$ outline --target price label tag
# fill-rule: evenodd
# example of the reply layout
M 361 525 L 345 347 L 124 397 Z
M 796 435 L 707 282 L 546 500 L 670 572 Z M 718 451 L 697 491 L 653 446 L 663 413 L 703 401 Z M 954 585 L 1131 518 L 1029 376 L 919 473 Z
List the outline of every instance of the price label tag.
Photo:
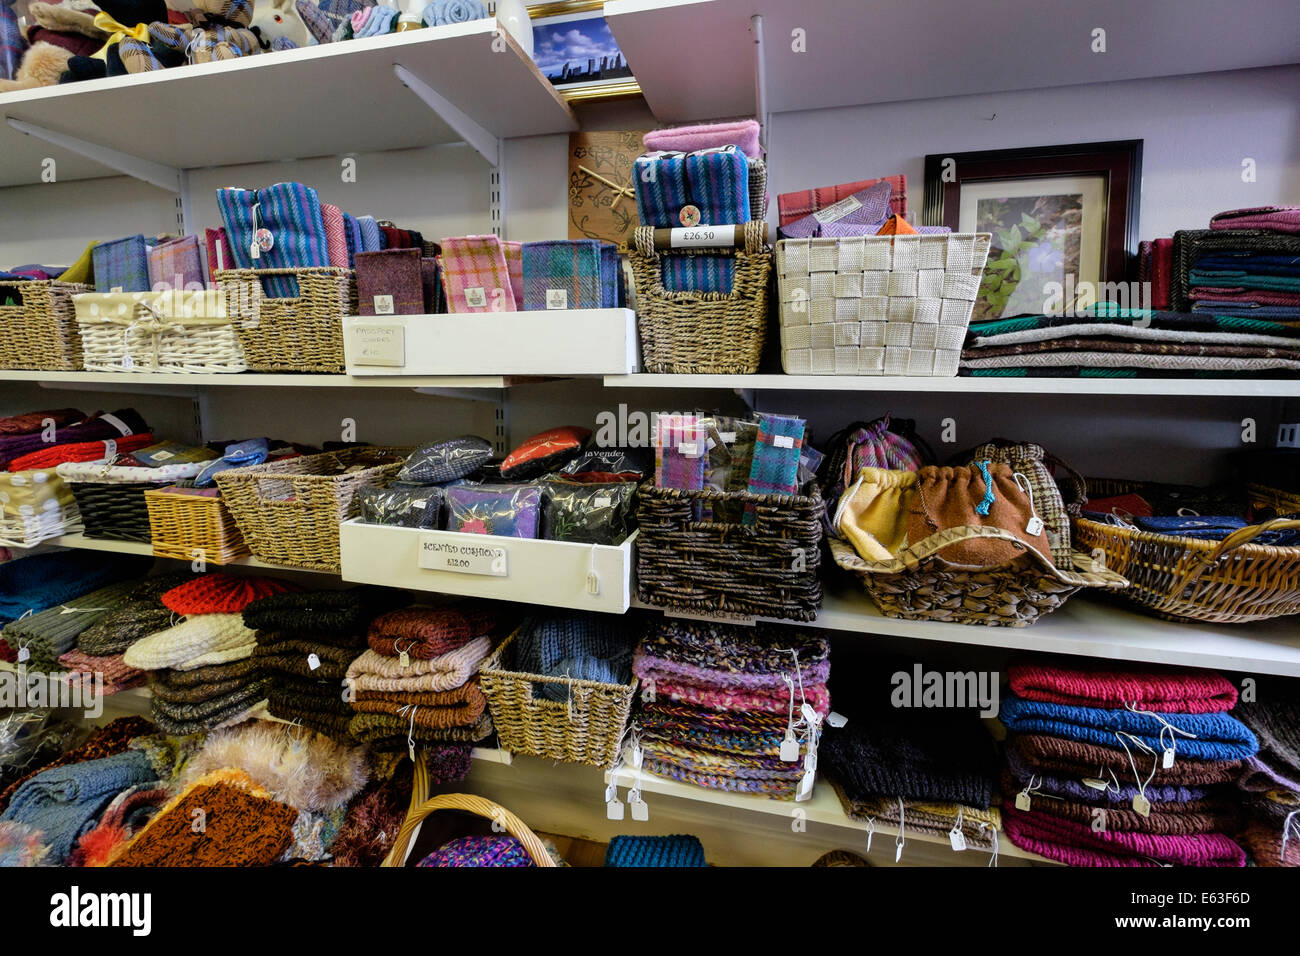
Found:
M 423 569 L 469 574 L 502 577 L 508 577 L 508 549 L 503 546 L 483 544 L 468 544 L 431 535 L 422 537 L 418 554 L 418 566 Z
M 1104 780 L 1093 778 L 1084 778 L 1083 781 L 1084 785 L 1092 789 L 1100 791 L 1104 791 L 1108 789 L 1108 784 Z
M 404 650 L 399 653 L 399 666 L 403 668 L 408 668 L 410 665 L 410 660 L 409 651 Z
M 949 832 L 950 843 L 954 851 L 959 852 L 967 850 L 966 840 L 963 832 L 959 829 L 955 828 Z
M 773 437 L 773 445 L 778 448 L 789 449 L 794 449 L 794 440 L 793 436 L 782 435 L 778 435 Z
M 313 671 L 321 666 L 320 659 L 316 653 L 310 653 L 307 658 L 308 669 Z
M 669 240 L 671 248 L 711 248 L 728 247 L 735 244 L 735 225 L 720 225 L 716 226 L 694 226 L 683 228 L 671 228 Z
M 649 810 L 648 805 L 642 797 L 639 789 L 632 789 L 629 793 L 629 805 L 631 809 L 631 815 L 633 820 L 639 822 L 647 822 L 649 818 Z
M 597 508 L 607 508 L 611 506 L 612 500 L 609 496 L 600 496 L 593 499 L 593 506 Z
M 359 366 L 403 367 L 405 363 L 405 326 L 400 324 L 357 324 L 350 326 L 353 364 Z M 387 298 L 391 307 L 391 297 L 376 296 L 376 300 Z
M 1171 748 L 1167 748 L 1163 750 L 1162 761 L 1162 767 L 1165 769 L 1169 769 L 1174 766 L 1175 758 L 1175 751 Z
M 17 653 L 17 663 L 26 663 L 30 658 L 30 650 L 26 647 L 20 647 Z
M 1029 812 L 1031 807 L 1031 800 L 1028 792 L 1023 792 L 1018 793 L 1015 799 L 1015 803 L 1016 809 L 1025 812 Z
M 122 358 L 121 367 L 128 372 L 134 368 L 134 361 L 131 355 L 127 352 Z
M 826 721 L 832 728 L 841 728 L 847 724 L 847 718 L 835 711 L 831 711 L 827 716 Z
M 699 457 L 701 453 L 699 443 L 695 442 L 683 442 L 678 445 L 678 451 L 681 455 L 692 458 Z
M 487 305 L 487 296 L 483 287 L 469 287 L 464 290 L 465 299 L 468 306 L 472 308 L 485 308 Z
M 391 315 L 395 313 L 393 295 L 375 295 L 373 298 L 373 304 L 374 310 L 377 315 Z
M 546 295 L 546 305 L 548 310 L 562 310 L 568 308 L 567 289 L 548 289 Z
M 779 755 L 782 762 L 794 762 L 798 760 L 799 756 L 799 744 L 792 732 L 788 731 L 780 746 Z
M 1139 793 L 1133 796 L 1132 805 L 1135 812 L 1144 817 L 1149 817 L 1151 810 L 1150 802 L 1143 794 Z
M 1037 536 L 1043 531 L 1044 523 L 1038 515 L 1034 515 L 1029 520 L 1026 526 L 1026 533 L 1031 536 Z
M 826 224 L 838 221 L 861 207 L 862 203 L 852 195 L 838 202 L 813 213 L 815 220 L 821 224 Z

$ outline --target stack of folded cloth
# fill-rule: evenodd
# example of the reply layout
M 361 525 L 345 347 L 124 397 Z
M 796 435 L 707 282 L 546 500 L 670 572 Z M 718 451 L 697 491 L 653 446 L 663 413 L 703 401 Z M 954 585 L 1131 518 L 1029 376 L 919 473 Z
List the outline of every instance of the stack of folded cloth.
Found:
M 832 784 L 848 817 L 902 833 L 917 832 L 944 837 L 959 829 L 969 847 L 995 850 L 1002 819 L 993 801 L 996 759 L 993 743 L 975 711 L 928 711 L 882 707 L 878 702 L 890 699 L 887 681 L 873 682 L 870 675 L 856 679 L 848 695 L 837 688 L 836 708 L 847 720 L 840 728 L 826 726 L 819 761 L 821 771 Z
M 1245 800 L 1247 819 L 1241 840 L 1257 866 L 1300 866 L 1300 693 L 1292 687 L 1293 681 L 1273 679 L 1257 682 L 1253 700 L 1240 702 L 1233 713 L 1255 734 L 1259 744 L 1258 752 L 1246 760 L 1238 785 Z
M 1175 308 L 1218 315 L 1246 317 L 1287 324 L 1300 331 L 1300 206 L 1238 209 L 1217 214 L 1210 220 L 1210 229 L 1177 232 L 1174 237 L 1172 297 Z
M 1191 313 L 1129 308 L 1103 303 L 1065 315 L 1041 314 L 971 321 L 963 350 L 959 374 L 971 376 L 1116 377 L 1186 377 L 1200 374 L 1215 377 L 1283 376 L 1300 372 L 1300 325 L 1257 313 L 1241 316 L 1198 310 Z
M 829 644 L 822 638 L 766 625 L 753 628 L 666 618 L 653 626 L 634 654 L 633 672 L 642 682 L 649 698 L 635 719 L 641 732 L 646 771 L 716 789 L 760 793 L 779 798 L 793 798 L 805 772 L 807 741 L 800 745 L 796 761 L 782 761 L 779 749 L 804 701 L 823 718 L 829 711 Z
M 316 591 L 273 595 L 254 602 L 243 610 L 244 626 L 256 631 L 257 648 L 252 656 L 260 675 L 269 680 L 268 711 L 274 716 L 340 740 L 349 740 L 348 725 L 354 713 L 343 692 L 343 680 L 351 663 L 365 650 L 367 627 L 377 615 L 405 601 L 400 592 L 375 588 L 358 588 L 342 591 Z
M 477 743 L 492 734 L 492 724 L 477 677 L 481 665 L 493 648 L 492 634 L 499 622 L 490 605 L 471 602 L 451 607 L 409 607 L 383 614 L 371 623 L 367 637 L 369 648 L 346 667 L 346 683 L 353 713 L 348 732 L 360 742 L 378 742 L 403 749 L 418 743 Z
M 79 634 L 106 614 L 126 603 L 132 590 L 139 582 L 129 580 L 115 583 L 8 624 L 3 631 L 3 639 L 13 651 L 16 660 L 21 648 L 27 651 L 26 665 L 29 670 L 45 672 L 57 670 L 60 655 L 74 649 Z
M 1008 673 L 1012 694 L 1003 701 L 1000 718 L 1010 733 L 1003 784 L 1003 815 L 1007 835 L 1017 846 L 1069 864 L 1092 866 L 1244 866 L 1246 856 L 1231 836 L 1240 824 L 1232 783 L 1259 747 L 1251 729 L 1228 713 L 1237 701 L 1236 687 L 1216 672 L 1134 664 L 1123 668 L 1051 658 L 1012 663 Z M 1175 752 L 1172 766 L 1164 766 L 1171 741 Z
M 240 722 L 251 716 L 264 703 L 269 682 L 259 674 L 252 658 L 256 645 L 255 632 L 242 623 L 243 608 L 259 598 L 296 589 L 291 585 L 270 578 L 245 578 L 223 573 L 206 574 L 161 595 L 162 604 L 183 617 L 180 623 L 133 643 L 123 655 L 125 665 L 149 672 L 153 719 L 165 732 L 179 735 L 202 732 Z

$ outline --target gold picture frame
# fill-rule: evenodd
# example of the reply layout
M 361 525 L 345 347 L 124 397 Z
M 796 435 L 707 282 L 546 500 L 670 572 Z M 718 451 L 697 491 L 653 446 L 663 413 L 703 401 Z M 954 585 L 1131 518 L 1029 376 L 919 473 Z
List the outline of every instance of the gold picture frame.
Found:
M 557 92 L 568 102 L 591 102 L 641 96 L 641 87 L 628 70 L 626 75 L 602 80 L 567 83 L 553 83 Z M 529 3 L 527 8 L 534 25 L 535 37 L 537 28 L 545 23 L 558 23 L 590 20 L 596 18 L 582 16 L 586 14 L 604 13 L 605 0 L 546 0 L 546 2 Z M 538 62 L 539 69 L 546 75 L 542 62 Z

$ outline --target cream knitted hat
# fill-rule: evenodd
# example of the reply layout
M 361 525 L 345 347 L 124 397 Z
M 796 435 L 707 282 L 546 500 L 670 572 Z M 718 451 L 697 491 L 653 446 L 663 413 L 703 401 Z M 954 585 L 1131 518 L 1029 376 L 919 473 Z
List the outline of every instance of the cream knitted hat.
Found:
M 244 626 L 240 613 L 195 615 L 168 629 L 151 635 L 131 645 L 123 655 L 124 663 L 144 671 L 170 668 L 188 670 L 207 665 L 231 662 L 251 656 L 256 646 L 255 631 Z
M 399 658 L 381 655 L 369 649 L 349 665 L 345 682 L 353 692 L 365 690 L 393 692 L 410 691 L 445 691 L 461 686 L 477 673 L 481 664 L 491 651 L 492 644 L 489 637 L 484 636 L 475 639 L 455 650 L 431 659 L 411 658 L 408 666 L 402 667 Z

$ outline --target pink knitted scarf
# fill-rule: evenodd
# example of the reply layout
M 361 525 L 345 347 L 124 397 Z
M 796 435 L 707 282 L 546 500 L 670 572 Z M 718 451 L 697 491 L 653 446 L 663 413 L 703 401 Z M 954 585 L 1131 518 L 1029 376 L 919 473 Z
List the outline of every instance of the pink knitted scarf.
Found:
M 696 685 L 676 680 L 655 681 L 655 697 L 679 701 L 714 710 L 731 711 L 752 711 L 786 714 L 790 707 L 789 689 L 731 689 L 713 686 Z M 830 698 L 826 685 L 804 683 L 803 696 L 823 718 L 830 710 Z M 797 685 L 794 700 L 796 713 L 801 702 Z
M 632 672 L 639 678 L 657 683 L 678 681 L 695 685 L 733 689 L 779 690 L 785 695 L 786 685 L 781 673 L 748 673 L 718 670 L 658 656 L 645 650 L 642 644 L 635 653 Z M 830 665 L 829 659 L 825 659 L 801 668 L 800 674 L 804 684 L 824 684 L 829 677 Z M 795 680 L 795 672 L 791 666 L 789 676 Z
M 1154 867 L 1166 863 L 1187 866 L 1218 867 L 1245 867 L 1246 857 L 1240 846 L 1224 834 L 1166 835 L 1114 831 L 1094 833 L 1088 825 L 1041 813 L 1018 811 L 1010 799 L 1004 801 L 1003 818 L 1005 833 L 1015 846 L 1073 866 Z
M 1237 701 L 1237 688 L 1221 674 L 1207 670 L 1162 668 L 1156 665 L 1129 665 L 1121 668 L 1075 663 L 1059 658 L 1047 660 L 1036 659 L 1010 663 L 1008 673 L 1011 689 L 1019 696 L 1029 700 L 1105 709 L 1121 709 L 1132 703 L 1137 709 L 1157 712 L 1195 714 L 1230 711 Z

